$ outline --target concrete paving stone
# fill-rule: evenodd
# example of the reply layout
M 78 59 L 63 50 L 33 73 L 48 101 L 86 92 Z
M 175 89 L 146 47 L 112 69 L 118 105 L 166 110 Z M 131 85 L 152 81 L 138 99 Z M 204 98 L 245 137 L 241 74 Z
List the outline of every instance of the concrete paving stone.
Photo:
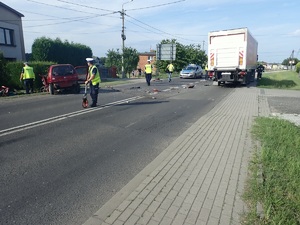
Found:
M 147 211 L 146 210 L 142 216 L 141 216 L 137 222 L 137 224 L 146 225 L 150 224 L 148 223 L 153 215 L 153 214 Z
M 189 212 L 191 208 L 192 204 L 190 203 L 186 203 L 184 201 L 179 210 L 179 213 L 184 215 L 188 215 Z
M 126 200 L 124 201 L 118 206 L 117 210 L 121 211 L 122 212 L 130 205 L 132 201 Z
M 211 217 L 208 219 L 207 225 L 219 225 L 220 223 L 219 218 Z
M 162 219 L 160 224 L 163 225 L 171 225 L 173 220 L 172 218 L 167 217 L 163 217 L 163 219 Z
M 137 215 L 133 215 L 129 217 L 127 221 L 126 221 L 124 225 L 132 225 L 136 223 L 139 219 L 141 217 L 135 216 Z
M 222 212 L 222 207 L 217 206 L 214 204 L 211 211 L 210 216 L 211 217 L 218 218 L 219 219 Z
M 204 208 L 202 208 L 199 215 L 198 220 L 204 221 L 208 221 L 208 220 L 210 213 L 210 209 Z
M 147 205 L 150 205 L 152 203 L 156 196 L 151 194 L 147 195 L 148 196 L 144 199 L 143 203 Z
M 138 208 L 137 207 L 133 213 L 133 214 L 137 216 L 142 217 L 142 216 L 147 209 L 149 205 L 148 205 L 141 203 Z
M 117 211 L 119 210 L 114 210 L 112 214 L 104 221 L 109 224 L 113 224 L 121 214 L 123 212 Z
M 196 224 L 197 219 L 199 215 L 199 212 L 197 211 L 189 210 L 188 214 L 185 221 L 186 224 Z
M 132 200 L 131 204 L 127 207 L 134 210 L 135 210 L 140 206 L 143 201 L 143 199 L 139 198 L 134 198 L 136 199 Z
M 152 219 L 148 222 L 148 225 L 158 225 L 161 223 Z
M 172 225 L 180 225 L 184 224 L 186 217 L 186 215 L 179 213 L 177 213 L 173 221 Z
M 171 218 L 175 218 L 175 217 L 179 210 L 179 207 L 172 205 L 171 205 L 168 210 L 166 214 L 166 217 Z
M 148 211 L 151 213 L 154 213 L 159 207 L 161 203 L 161 202 L 156 201 L 154 200 L 149 206 L 147 210 Z
M 175 200 L 171 199 L 166 199 L 168 198 L 164 199 L 165 200 L 161 203 L 160 208 L 165 209 L 165 210 L 169 209 L 169 208 L 173 202 Z
M 222 225 L 231 225 L 231 216 L 225 215 L 226 214 L 221 214 L 220 220 L 222 223 Z
M 180 208 L 183 203 L 185 199 L 185 198 L 180 196 L 176 196 L 172 204 L 173 205 L 179 208 L 179 206 Z
M 203 203 L 202 208 L 204 208 L 210 210 L 211 210 L 212 206 L 213 206 L 214 200 L 206 198 L 204 202 Z
M 225 215 L 231 217 L 232 216 L 233 206 L 234 205 L 229 205 L 225 203 L 222 208 L 222 215 Z
M 152 219 L 155 221 L 160 222 L 164 217 L 167 211 L 167 210 L 160 208 L 158 209 L 157 210 L 154 214 Z
M 127 221 L 129 217 L 133 214 L 134 210 L 129 208 L 125 209 L 127 210 L 124 210 L 118 218 L 118 220 L 125 222 L 126 222 L 126 219 Z
M 195 201 L 197 194 L 196 192 L 195 194 L 187 193 L 189 194 L 185 197 L 184 202 L 184 203 L 188 203 L 191 204 Z
M 124 225 L 124 222 L 119 220 L 115 221 L 113 225 Z

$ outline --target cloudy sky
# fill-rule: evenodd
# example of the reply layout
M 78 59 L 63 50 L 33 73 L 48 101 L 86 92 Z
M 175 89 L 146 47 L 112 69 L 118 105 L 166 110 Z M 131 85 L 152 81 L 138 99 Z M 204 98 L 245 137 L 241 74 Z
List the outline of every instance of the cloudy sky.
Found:
M 299 11 L 299 0 L 218 0 L 125 0 L 2 0 L 3 3 L 23 14 L 23 25 L 26 53 L 30 53 L 32 44 L 36 38 L 44 36 L 54 39 L 59 38 L 63 41 L 85 44 L 91 48 L 94 55 L 100 57 L 106 56 L 107 50 L 112 49 L 116 50 L 122 48 L 122 41 L 121 37 L 122 23 L 120 12 L 123 8 L 126 14 L 125 19 L 125 33 L 126 37 L 125 46 L 134 48 L 141 52 L 145 52 L 151 49 L 156 49 L 156 45 L 164 39 L 175 39 L 180 43 L 186 45 L 192 44 L 199 45 L 207 52 L 207 35 L 209 31 L 225 30 L 229 29 L 247 27 L 258 42 L 258 49 L 259 61 L 274 62 L 280 63 L 285 59 L 291 56 L 294 50 L 294 57 L 300 58 L 300 34 Z

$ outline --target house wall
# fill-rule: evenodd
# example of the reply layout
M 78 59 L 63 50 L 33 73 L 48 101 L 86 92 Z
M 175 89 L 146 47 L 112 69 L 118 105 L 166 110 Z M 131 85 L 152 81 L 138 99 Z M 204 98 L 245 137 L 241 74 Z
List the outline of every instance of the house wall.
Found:
M 14 61 L 18 60 L 23 61 L 25 60 L 25 50 L 24 43 L 23 30 L 22 25 L 21 14 L 19 15 L 16 13 L 12 11 L 7 7 L 3 6 L 3 2 L 0 5 L 0 28 L 10 29 L 13 30 L 13 45 L 6 45 L 0 44 L 0 50 L 4 55 L 6 59 Z
M 152 54 L 140 54 L 139 56 L 139 60 L 138 64 L 137 69 L 140 68 L 141 68 L 143 72 L 145 69 L 145 65 L 149 62 L 147 62 L 149 58 L 151 61 L 152 66 L 154 64 L 156 60 L 156 56 Z M 155 75 L 156 73 L 156 69 L 157 68 L 153 67 L 153 73 L 151 74 Z

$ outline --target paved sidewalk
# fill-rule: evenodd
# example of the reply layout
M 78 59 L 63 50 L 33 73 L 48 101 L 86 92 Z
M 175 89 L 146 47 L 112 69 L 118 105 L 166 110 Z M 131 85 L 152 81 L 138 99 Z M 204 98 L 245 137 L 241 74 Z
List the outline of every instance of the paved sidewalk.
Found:
M 165 225 L 171 224 L 186 225 L 204 224 L 217 225 L 239 224 L 240 216 L 246 209 L 241 197 L 246 179 L 248 162 L 252 154 L 252 145 L 249 131 L 254 118 L 259 115 L 269 115 L 269 108 L 266 98 L 260 95 L 260 90 L 254 87 L 248 88 L 236 88 L 229 96 L 206 115 L 202 117 L 179 137 L 153 161 L 87 221 L 83 225 L 134 224 Z

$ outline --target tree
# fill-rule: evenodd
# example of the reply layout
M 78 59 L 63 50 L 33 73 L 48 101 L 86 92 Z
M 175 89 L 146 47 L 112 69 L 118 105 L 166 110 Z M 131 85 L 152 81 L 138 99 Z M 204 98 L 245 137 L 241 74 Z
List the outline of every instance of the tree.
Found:
M 32 56 L 33 60 L 38 61 L 52 61 L 60 64 L 64 63 L 68 63 L 74 65 L 74 66 L 79 65 L 85 64 L 85 57 L 92 57 L 92 51 L 90 47 L 80 44 L 71 42 L 70 44 L 66 39 L 63 43 L 58 37 L 54 40 L 49 38 L 43 37 L 35 40 L 32 46 Z
M 124 73 L 127 74 L 131 72 L 132 70 L 136 69 L 138 63 L 139 57 L 137 50 L 130 47 L 125 47 L 124 50 L 124 56 L 123 54 L 124 62 Z M 122 66 L 122 55 L 119 51 L 119 49 L 116 50 L 116 51 L 113 49 L 110 50 L 109 49 L 106 55 L 107 55 L 105 62 L 105 66 L 108 67 L 110 67 L 115 66 L 117 69 L 117 73 L 120 74 L 121 74 Z
M 139 60 L 139 55 L 137 50 L 130 47 L 125 47 L 124 50 L 124 70 L 125 74 L 130 74 L 132 70 L 135 70 L 138 64 Z
M 284 59 L 282 63 L 282 65 L 290 66 L 291 65 L 290 61 L 294 62 L 292 64 L 292 65 L 296 65 L 299 61 L 299 59 L 295 58 L 286 58 L 288 59 Z
M 174 39 L 171 40 L 167 39 L 168 40 L 163 40 L 162 39 L 161 44 L 176 44 L 176 58 L 173 62 L 174 68 L 175 66 L 175 71 L 179 71 L 187 65 L 190 64 L 196 64 L 201 65 L 204 69 L 206 62 L 207 64 L 207 56 L 203 50 L 201 50 L 201 46 L 199 45 L 192 45 L 194 44 L 188 45 L 184 45 L 178 42 Z M 166 68 L 169 62 L 170 61 L 163 60 L 159 60 L 156 65 L 161 71 L 165 71 Z

